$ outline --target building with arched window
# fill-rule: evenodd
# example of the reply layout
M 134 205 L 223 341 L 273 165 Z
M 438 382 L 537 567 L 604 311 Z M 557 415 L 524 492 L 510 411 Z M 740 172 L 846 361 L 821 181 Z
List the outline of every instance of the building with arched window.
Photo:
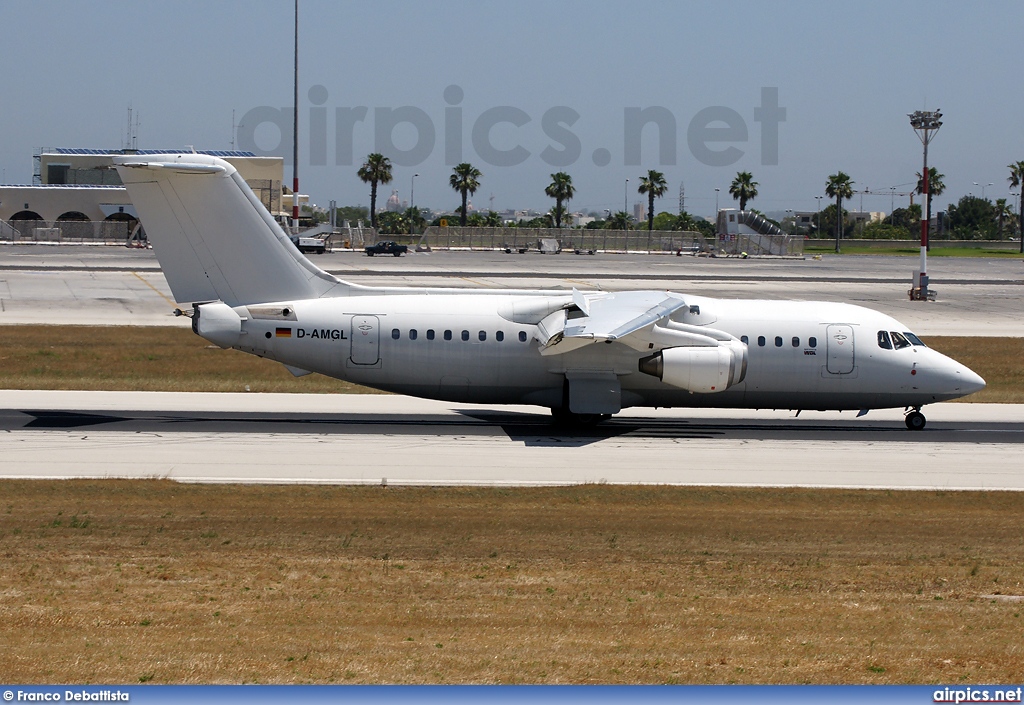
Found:
M 182 150 L 126 150 L 47 149 L 34 156 L 35 170 L 32 185 L 0 185 L 0 240 L 27 241 L 73 241 L 82 240 L 121 241 L 139 233 L 137 214 L 113 165 L 112 157 L 124 154 L 153 154 L 186 153 Z M 258 157 L 253 152 L 235 151 L 201 151 L 197 152 L 223 158 L 235 167 L 267 209 L 282 221 L 291 216 L 292 194 L 283 189 L 283 157 Z M 309 198 L 299 195 L 300 205 Z

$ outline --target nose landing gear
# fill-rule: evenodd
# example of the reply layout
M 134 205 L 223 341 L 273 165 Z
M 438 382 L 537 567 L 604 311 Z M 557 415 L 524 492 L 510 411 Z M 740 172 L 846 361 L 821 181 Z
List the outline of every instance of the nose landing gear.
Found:
M 924 430 L 926 423 L 926 418 L 920 411 L 920 407 L 915 407 L 914 410 L 906 414 L 905 421 L 906 427 L 910 430 L 917 431 Z

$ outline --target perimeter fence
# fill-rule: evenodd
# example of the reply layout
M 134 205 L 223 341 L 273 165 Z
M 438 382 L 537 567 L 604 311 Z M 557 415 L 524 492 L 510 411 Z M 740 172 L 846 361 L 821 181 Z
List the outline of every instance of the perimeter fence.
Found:
M 712 247 L 704 236 L 697 232 L 682 231 L 610 230 L 601 229 L 587 230 L 547 228 L 429 226 L 416 244 L 433 249 L 453 249 L 527 251 L 534 250 L 551 251 L 548 241 L 557 241 L 561 250 L 584 252 L 696 252 L 709 251 Z
M 126 245 L 133 234 L 140 235 L 136 230 L 138 220 L 108 221 L 58 221 L 52 224 L 41 220 L 17 220 L 13 221 L 0 221 L 0 240 L 21 244 L 36 243 L 70 243 L 116 245 Z

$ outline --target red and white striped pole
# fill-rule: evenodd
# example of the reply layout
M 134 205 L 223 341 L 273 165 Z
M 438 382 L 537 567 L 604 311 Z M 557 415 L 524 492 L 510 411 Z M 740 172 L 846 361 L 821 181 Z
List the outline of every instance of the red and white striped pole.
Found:
M 299 203 L 298 199 L 299 191 L 298 166 L 298 0 L 295 0 L 294 39 L 294 85 L 293 108 L 293 178 L 292 201 L 292 228 L 299 228 Z
M 921 139 L 924 149 L 924 155 L 922 177 L 922 193 L 923 197 L 921 231 L 920 262 L 919 271 L 915 277 L 915 285 L 911 290 L 911 299 L 918 300 L 928 300 L 927 256 L 930 220 L 928 153 L 928 146 L 931 139 L 942 124 L 940 120 L 942 114 L 938 111 L 917 111 L 909 115 L 912 127 Z

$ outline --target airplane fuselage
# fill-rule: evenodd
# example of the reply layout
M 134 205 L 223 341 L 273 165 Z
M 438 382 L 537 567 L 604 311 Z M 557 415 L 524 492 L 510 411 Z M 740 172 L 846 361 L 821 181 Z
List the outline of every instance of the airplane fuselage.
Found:
M 840 409 L 915 407 L 964 395 L 977 378 L 968 368 L 921 344 L 895 347 L 892 334 L 907 335 L 907 328 L 889 316 L 854 305 L 814 302 L 711 299 L 687 295 L 689 323 L 728 332 L 743 342 L 748 352 L 744 381 L 716 393 L 695 393 L 665 383 L 637 368 L 644 353 L 619 342 L 596 343 L 557 355 L 541 355 L 537 324 L 515 323 L 502 314 L 511 295 L 460 294 L 388 294 L 274 303 L 237 308 L 244 319 L 237 349 L 272 359 L 299 370 L 319 373 L 382 390 L 449 401 L 504 404 L 535 404 L 554 408 L 562 405 L 565 380 L 575 375 L 614 375 L 621 388 L 621 406 Z M 890 347 L 879 345 L 879 331 L 885 332 Z
M 147 231 L 176 302 L 192 302 L 193 331 L 223 348 L 234 348 L 282 362 L 296 375 L 316 372 L 383 390 L 456 402 L 549 406 L 557 420 L 599 420 L 630 406 L 833 409 L 912 408 L 906 419 L 908 428 L 924 429 L 923 405 L 964 396 L 984 388 L 984 381 L 968 368 L 928 348 L 895 319 L 862 307 L 835 303 L 713 299 L 666 291 L 579 292 L 365 287 L 347 282 L 313 265 L 295 247 L 232 165 L 214 156 L 191 154 L 138 154 L 113 159 Z

